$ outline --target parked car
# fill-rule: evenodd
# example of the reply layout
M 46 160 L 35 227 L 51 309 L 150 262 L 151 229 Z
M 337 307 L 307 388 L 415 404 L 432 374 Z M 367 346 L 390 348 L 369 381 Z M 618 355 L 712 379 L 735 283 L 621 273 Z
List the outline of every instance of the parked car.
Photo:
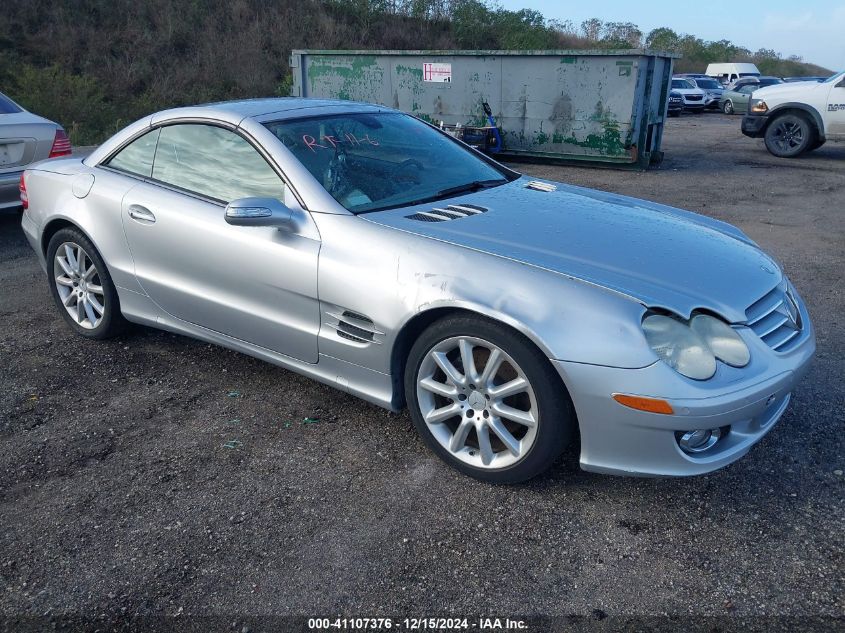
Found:
M 696 113 L 701 113 L 705 107 L 705 95 L 704 91 L 696 87 L 690 80 L 683 78 L 672 78 L 671 83 L 671 90 L 679 93 L 683 97 L 685 110 Z
M 740 79 L 728 86 L 728 89 L 735 89 L 745 85 L 754 85 L 758 87 L 762 87 L 779 84 L 784 82 L 780 78 L 771 76 L 764 76 L 760 77 L 745 77 Z
M 675 90 L 669 92 L 667 112 L 669 116 L 679 116 L 684 109 L 684 100 L 682 94 Z
M 757 84 L 745 84 L 735 89 L 725 90 L 719 102 L 719 107 L 724 113 L 729 115 L 736 114 L 745 114 L 748 110 L 748 105 L 752 95 L 758 88 Z
M 845 141 L 845 71 L 834 75 L 823 82 L 804 82 L 788 83 L 763 88 L 755 92 L 751 100 L 748 115 L 742 119 L 742 133 L 753 138 L 763 138 L 768 151 L 778 157 L 795 157 L 820 147 L 827 141 Z
M 45 159 L 69 155 L 71 151 L 70 142 L 63 128 L 57 124 L 27 111 L 4 94 L 0 93 L 0 210 L 21 207 L 19 184 L 24 169 L 27 165 Z
M 704 91 L 705 95 L 705 109 L 718 109 L 720 106 L 720 100 L 725 89 L 717 80 L 709 77 L 686 77 L 686 79 L 692 83 L 698 88 Z
M 726 86 L 739 79 L 745 77 L 759 77 L 761 74 L 758 68 L 752 63 L 710 63 L 706 69 L 705 74 L 715 79 Z
M 148 116 L 118 133 L 84 160 L 68 158 L 37 165 L 25 171 L 23 230 L 44 269 L 56 307 L 71 329 L 90 340 L 114 336 L 127 320 L 191 336 L 265 359 L 396 411 L 407 405 L 416 428 L 433 451 L 458 470 L 487 481 L 518 482 L 548 469 L 578 432 L 583 469 L 629 475 L 691 475 L 712 471 L 740 458 L 776 424 L 815 351 L 814 333 L 806 307 L 780 267 L 738 228 L 711 218 L 649 202 L 520 175 L 419 119 L 385 107 L 333 100 L 261 99 L 174 109 Z

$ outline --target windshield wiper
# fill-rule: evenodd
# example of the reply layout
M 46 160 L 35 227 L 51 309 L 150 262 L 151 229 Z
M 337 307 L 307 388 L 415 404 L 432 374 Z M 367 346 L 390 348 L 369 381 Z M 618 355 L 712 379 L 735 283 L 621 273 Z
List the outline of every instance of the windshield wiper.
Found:
M 437 192 L 436 194 L 412 201 L 405 202 L 398 206 L 411 206 L 431 202 L 465 193 L 474 192 L 479 190 L 493 187 L 507 183 L 509 179 L 503 178 L 498 179 L 478 180 L 456 186 L 443 189 Z
M 473 192 L 503 184 L 508 180 L 504 178 L 498 179 L 478 180 L 468 183 L 448 188 L 438 191 L 436 195 L 431 197 L 432 200 L 435 199 L 448 197 L 462 193 Z
M 498 179 L 478 180 L 464 184 L 440 190 L 436 194 L 415 200 L 398 202 L 398 203 L 385 206 L 381 206 L 356 212 L 357 214 L 388 210 L 403 207 L 407 207 L 431 202 L 465 193 L 472 192 L 501 185 L 510 181 L 506 178 L 496 178 Z

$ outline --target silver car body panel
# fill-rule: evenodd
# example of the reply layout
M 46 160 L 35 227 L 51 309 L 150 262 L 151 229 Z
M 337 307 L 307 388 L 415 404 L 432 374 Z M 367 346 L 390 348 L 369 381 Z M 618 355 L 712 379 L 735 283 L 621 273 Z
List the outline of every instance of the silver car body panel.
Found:
M 706 472 L 740 457 L 773 426 L 816 348 L 808 313 L 798 299 L 805 328 L 786 353 L 774 352 L 745 324 L 745 310 L 783 281 L 781 268 L 738 229 L 716 220 L 657 204 L 557 183 L 528 187 L 528 179 L 435 203 L 354 215 L 339 205 L 262 123 L 284 118 L 333 112 L 387 110 L 362 104 L 286 99 L 226 103 L 173 110 L 148 117 L 117 134 L 85 160 L 61 159 L 39 164 L 26 173 L 31 209 L 23 216 L 23 229 L 45 267 L 46 234 L 62 223 L 77 225 L 97 246 L 117 286 L 123 313 L 131 320 L 227 346 L 302 373 L 390 409 L 403 407 L 402 369 L 409 333 L 445 311 L 464 310 L 483 315 L 522 332 L 545 354 L 572 396 L 581 430 L 583 468 L 623 474 L 680 475 Z M 119 148 L 152 126 L 193 120 L 231 126 L 260 149 L 286 182 L 285 205 L 302 208 L 307 220 L 294 231 L 228 225 L 223 218 L 224 206 L 100 165 Z M 706 381 L 689 380 L 660 362 L 645 340 L 640 322 L 650 308 L 663 308 L 686 318 L 696 309 L 715 313 L 734 325 L 751 349 L 752 362 L 742 370 L 720 364 L 716 376 Z M 693 458 L 679 451 L 674 433 L 708 424 L 734 424 L 736 430 L 713 457 Z M 669 399 L 677 414 L 661 415 L 625 408 L 610 397 L 614 392 Z M 441 222 L 424 222 L 407 217 L 451 204 L 480 206 L 485 212 Z M 142 205 L 156 215 L 155 225 L 129 217 L 131 205 Z
M 722 316 L 730 323 L 743 322 L 747 299 L 762 296 L 781 279 L 780 267 L 747 238 L 713 220 L 660 205 L 593 190 L 559 184 L 556 191 L 545 192 L 527 188 L 528 178 L 472 195 L 471 203 L 486 208 L 487 212 L 457 221 L 431 222 L 408 219 L 409 214 L 443 205 L 431 205 L 367 214 L 366 219 L 411 232 L 546 269 L 624 293 L 652 307 L 663 307 L 687 318 L 694 309 L 706 309 Z M 672 262 L 672 275 L 667 274 L 666 261 Z M 449 202 L 461 205 L 461 198 Z

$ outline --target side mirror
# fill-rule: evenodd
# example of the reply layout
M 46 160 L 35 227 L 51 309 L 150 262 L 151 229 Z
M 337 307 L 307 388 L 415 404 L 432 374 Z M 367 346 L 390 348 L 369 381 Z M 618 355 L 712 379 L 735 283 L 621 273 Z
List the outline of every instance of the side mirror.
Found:
M 232 201 L 225 207 L 224 218 L 227 223 L 237 226 L 264 227 L 268 226 L 280 228 L 293 229 L 298 225 L 298 217 L 302 212 L 291 209 L 277 199 L 269 198 L 250 197 Z

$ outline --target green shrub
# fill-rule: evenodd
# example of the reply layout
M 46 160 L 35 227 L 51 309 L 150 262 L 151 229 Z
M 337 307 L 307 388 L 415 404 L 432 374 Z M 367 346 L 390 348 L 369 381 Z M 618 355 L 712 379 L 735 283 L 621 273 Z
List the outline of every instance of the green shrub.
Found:
M 59 123 L 64 127 L 75 145 L 84 145 L 98 143 L 109 133 L 109 128 L 114 119 L 113 108 L 106 101 L 103 87 L 92 77 L 72 74 L 56 65 L 40 68 L 28 64 L 19 66 L 13 78 L 14 82 L 9 94 L 26 109 Z

